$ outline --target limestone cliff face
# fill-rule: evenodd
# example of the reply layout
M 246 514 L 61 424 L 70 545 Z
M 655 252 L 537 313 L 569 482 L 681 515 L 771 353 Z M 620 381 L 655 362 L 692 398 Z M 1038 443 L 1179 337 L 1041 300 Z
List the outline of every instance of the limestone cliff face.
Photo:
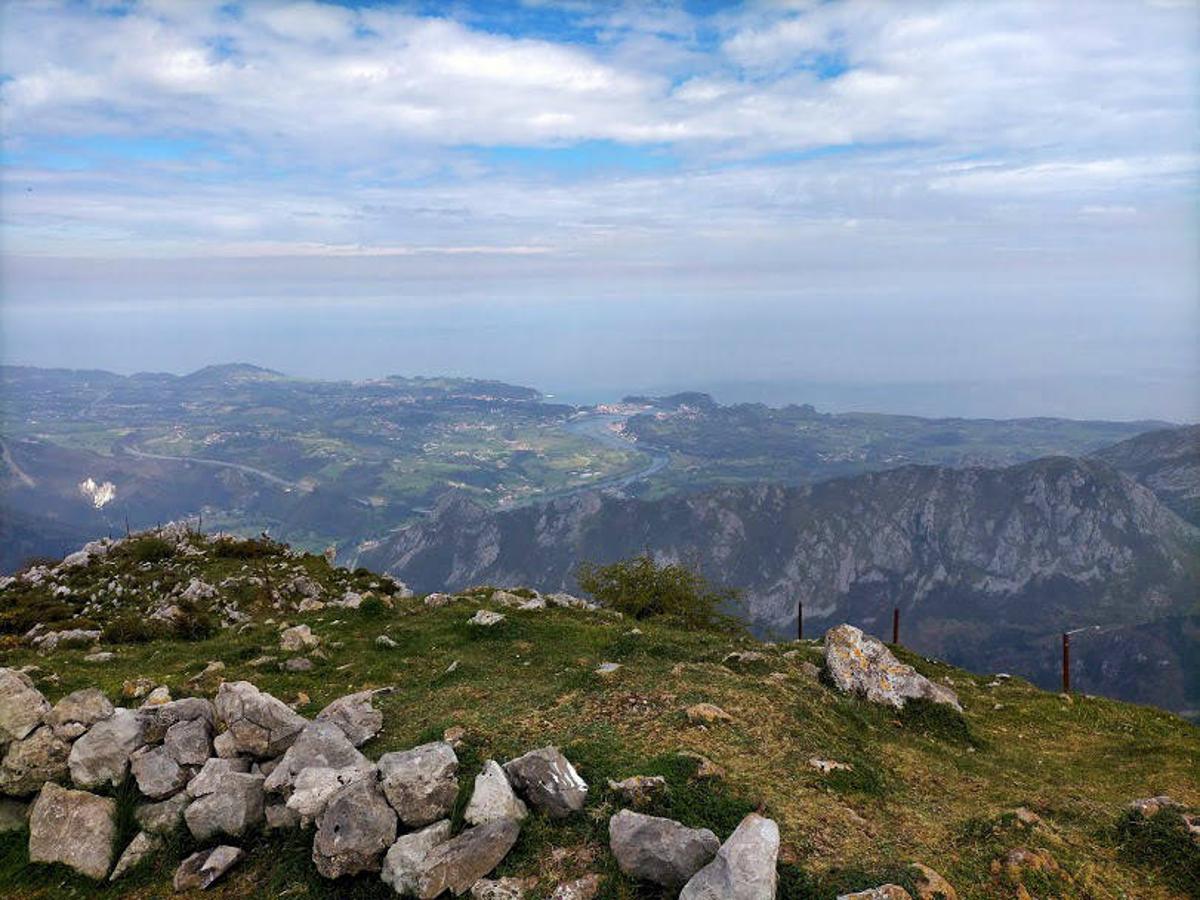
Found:
M 1200 525 L 1200 425 L 1156 430 L 1113 445 L 1095 454 L 1096 458 L 1104 461 L 1150 488 L 1168 507 L 1193 524 Z
M 486 513 L 461 496 L 446 497 L 427 521 L 406 529 L 364 555 L 362 564 L 388 571 L 419 590 L 455 589 L 478 583 L 529 584 L 545 589 L 573 589 L 572 571 L 580 560 L 610 561 L 648 550 L 661 559 L 687 562 L 717 581 L 745 589 L 746 616 L 759 634 L 793 635 L 798 601 L 812 629 L 847 620 L 885 634 L 893 605 L 901 607 L 906 643 L 975 667 L 1036 671 L 1028 662 L 1052 634 L 1078 626 L 1136 624 L 1191 612 L 1200 593 L 1200 532 L 1167 509 L 1149 489 L 1097 460 L 1050 458 L 1001 469 L 908 467 L 803 487 L 753 486 L 646 501 L 587 495 L 499 513 Z

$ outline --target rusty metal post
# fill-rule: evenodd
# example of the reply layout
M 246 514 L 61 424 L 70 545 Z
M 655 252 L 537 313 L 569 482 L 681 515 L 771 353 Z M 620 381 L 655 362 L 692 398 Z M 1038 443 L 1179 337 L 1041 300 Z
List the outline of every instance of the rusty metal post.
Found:
M 892 642 L 895 646 L 899 644 L 899 630 L 900 612 L 898 607 L 894 607 L 893 614 L 893 635 Z
M 803 640 L 803 606 L 802 601 L 798 601 L 797 606 L 797 640 Z
M 1065 631 L 1062 635 L 1062 679 L 1063 693 L 1070 693 L 1070 634 Z

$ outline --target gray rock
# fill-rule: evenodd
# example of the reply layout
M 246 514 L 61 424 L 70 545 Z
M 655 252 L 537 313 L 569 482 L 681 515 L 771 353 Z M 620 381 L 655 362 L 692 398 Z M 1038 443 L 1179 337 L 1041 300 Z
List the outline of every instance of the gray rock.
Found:
M 732 834 L 719 849 L 715 858 L 688 881 L 680 895 L 680 900 L 769 900 L 776 896 L 776 868 L 780 839 L 778 825 L 772 820 L 752 813 L 745 817 Z
M 235 757 L 233 758 L 211 758 L 205 762 L 202 768 L 187 784 L 187 794 L 194 799 L 211 793 L 218 788 L 221 777 L 227 773 L 249 773 L 251 765 L 250 759 Z
M 635 775 L 620 781 L 609 780 L 608 785 L 609 789 L 615 792 L 622 801 L 637 806 L 645 805 L 655 799 L 662 796 L 667 792 L 668 786 L 665 778 L 661 776 L 647 776 Z
M 46 716 L 46 723 L 54 729 L 56 735 L 65 740 L 73 740 L 81 735 L 94 724 L 111 716 L 115 709 L 103 692 L 95 688 L 87 688 L 72 693 L 61 699 Z
M 558 885 L 551 895 L 550 900 L 593 900 L 599 892 L 600 884 L 600 877 L 593 873 L 567 883 Z
M 81 791 L 69 790 L 51 782 L 44 786 L 33 806 L 30 821 L 29 858 L 31 862 L 61 863 L 88 877 L 99 880 L 108 875 L 117 831 L 115 800 Z
M 212 754 L 211 727 L 209 722 L 202 718 L 178 722 L 167 728 L 164 740 L 165 750 L 175 762 L 182 766 L 202 766 Z
M 64 780 L 68 772 L 69 744 L 55 735 L 50 726 L 42 726 L 22 740 L 11 743 L 0 764 L 0 794 L 23 797 L 37 793 L 45 782 Z
M 0 834 L 5 834 L 23 829 L 27 827 L 30 809 L 29 804 L 14 799 L 0 798 Z
M 610 847 L 622 872 L 628 876 L 653 882 L 668 887 L 680 887 L 713 859 L 721 843 L 714 833 L 707 829 L 693 829 L 673 820 L 645 815 L 628 810 L 621 810 L 609 820 Z
M 213 739 L 213 751 L 216 757 L 225 759 L 230 758 L 237 758 L 239 754 L 238 742 L 230 732 L 226 731 L 216 735 Z
M 910 666 L 900 662 L 882 642 L 850 625 L 842 625 L 828 631 L 825 636 L 825 655 L 826 667 L 835 685 L 844 692 L 859 695 L 871 702 L 902 708 L 908 699 L 925 699 L 961 710 L 957 697 L 950 689 L 930 681 Z
M 313 662 L 307 657 L 294 657 L 288 659 L 281 664 L 281 670 L 293 673 L 311 671 L 314 666 Z
M 467 624 L 482 627 L 493 627 L 505 621 L 506 619 L 505 615 L 493 611 L 480 609 L 469 619 Z
M 328 878 L 380 870 L 384 852 L 396 841 L 397 815 L 389 805 L 374 780 L 362 779 L 339 790 L 329 801 L 319 819 L 313 845 L 312 858 L 320 874 Z
M 244 852 L 237 847 L 222 845 L 209 850 L 203 850 L 193 854 L 185 859 L 176 870 L 173 881 L 174 891 L 204 890 L 213 884 L 243 858 Z
M 109 877 L 109 881 L 115 881 L 122 877 L 137 866 L 144 860 L 161 848 L 163 842 L 160 837 L 142 831 L 137 834 L 120 856 Z
M 182 698 L 177 700 L 142 708 L 139 712 L 145 723 L 145 742 L 156 743 L 164 740 L 167 732 L 176 724 L 198 720 L 206 722 L 211 728 L 215 722 L 215 709 L 212 702 L 203 698 Z
M 118 787 L 128 771 L 129 757 L 144 741 L 144 721 L 138 712 L 118 707 L 110 717 L 98 722 L 72 745 L 68 763 L 72 780 L 78 787 L 93 788 L 105 784 Z
M 163 746 L 151 747 L 142 747 L 130 756 L 130 768 L 141 793 L 153 800 L 160 800 L 178 792 L 188 783 L 189 773 L 178 764 Z
M 218 776 L 215 789 L 192 802 L 185 811 L 184 818 L 189 830 L 195 839 L 203 842 L 221 834 L 237 838 L 264 821 L 264 803 L 263 776 L 246 773 L 226 772 Z
M 493 760 L 487 760 L 483 769 L 475 778 L 472 795 L 464 813 L 464 819 L 469 823 L 475 825 L 506 818 L 521 821 L 525 819 L 528 813 L 526 806 L 516 795 L 502 767 Z
M 878 887 L 837 896 L 837 900 L 912 900 L 911 896 L 906 889 L 898 885 L 892 884 L 885 884 Z
M 377 781 L 376 769 L 367 760 L 358 765 L 337 769 L 326 767 L 309 767 L 302 770 L 294 781 L 291 795 L 287 800 L 286 807 L 296 815 L 308 821 L 319 817 L 334 794 L 353 782 L 366 779 Z
M 410 828 L 427 825 L 449 815 L 453 807 L 458 791 L 457 769 L 458 761 L 452 747 L 447 742 L 434 742 L 402 752 L 384 754 L 378 762 L 383 792 L 403 823 Z
M 582 809 L 586 800 L 588 786 L 561 752 L 555 746 L 548 746 L 525 754 L 505 764 L 504 770 L 513 786 L 529 805 L 554 818 L 562 818 Z
M 306 725 L 297 738 L 283 755 L 279 763 L 267 778 L 264 787 L 268 792 L 290 794 L 296 777 L 305 769 L 314 767 L 340 769 L 349 767 L 370 768 L 371 764 L 354 746 L 338 726 L 330 721 L 314 721 Z
M 184 811 L 192 800 L 186 792 L 182 792 L 160 802 L 139 805 L 134 812 L 135 820 L 142 830 L 153 834 L 164 835 L 172 834 L 181 827 L 184 821 Z
M 448 889 L 457 895 L 465 892 L 477 881 L 491 872 L 504 858 L 516 843 L 521 827 L 515 820 L 504 819 L 467 829 L 457 836 L 432 848 L 422 863 L 418 881 L 417 896 L 423 900 L 431 900 Z
M 218 720 L 225 724 L 236 752 L 262 758 L 278 756 L 289 748 L 308 722 L 284 703 L 271 695 L 260 691 L 251 682 L 224 682 L 218 690 L 215 704 Z
M 286 652 L 294 652 L 314 648 L 319 645 L 320 641 L 318 637 L 313 635 L 308 625 L 298 625 L 284 630 L 280 636 L 280 649 Z
M 414 832 L 400 836 L 388 850 L 383 862 L 381 876 L 383 882 L 390 885 L 398 895 L 405 896 L 416 894 L 423 863 L 432 848 L 448 840 L 451 835 L 451 821 L 446 819 Z
M 499 879 L 479 879 L 470 889 L 471 900 L 524 900 L 527 892 L 536 886 L 539 879 L 535 877 L 525 878 L 503 877 Z
M 383 727 L 383 714 L 372 706 L 372 701 L 377 691 L 363 691 L 338 698 L 325 707 L 316 717 L 316 721 L 330 721 L 339 727 L 355 747 L 360 747 L 378 733 Z
M 43 717 L 50 712 L 50 705 L 43 695 L 36 689 L 28 675 L 11 668 L 0 668 L 0 747 L 12 741 L 23 739 L 42 723 Z
M 267 830 L 284 830 L 301 827 L 301 816 L 286 805 L 280 803 L 265 806 L 265 821 Z

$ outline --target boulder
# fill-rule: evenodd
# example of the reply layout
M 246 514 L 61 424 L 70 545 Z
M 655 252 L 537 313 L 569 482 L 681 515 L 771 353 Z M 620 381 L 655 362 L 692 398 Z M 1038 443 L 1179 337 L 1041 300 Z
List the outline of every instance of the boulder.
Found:
M 586 800 L 588 786 L 561 752 L 555 746 L 548 746 L 525 754 L 505 764 L 504 770 L 513 786 L 529 805 L 553 818 L 563 818 L 582 809 Z
M 144 720 L 136 711 L 117 707 L 111 716 L 98 722 L 72 745 L 68 762 L 72 780 L 78 787 L 93 788 L 105 784 L 116 787 L 123 781 L 128 770 L 130 754 L 144 743 Z
M 382 866 L 381 877 L 384 883 L 389 884 L 398 895 L 405 896 L 414 895 L 417 891 L 423 862 L 432 848 L 448 840 L 451 835 L 451 822 L 447 818 L 420 830 L 400 836 L 387 851 Z
M 372 701 L 378 691 L 363 691 L 341 697 L 333 701 L 316 715 L 316 721 L 329 721 L 338 726 L 355 747 L 360 747 L 378 733 L 383 727 L 383 714 L 372 706 Z
M 715 858 L 688 881 L 680 895 L 680 900 L 758 900 L 776 897 L 776 867 L 780 838 L 778 826 L 773 820 L 752 813 L 745 817 L 732 834 L 720 847 Z
M 0 668 L 0 747 L 14 741 L 24 739 L 38 727 L 52 708 L 45 698 L 34 686 L 28 675 L 11 668 Z
M 201 717 L 192 720 L 176 722 L 167 729 L 164 739 L 164 746 L 166 751 L 178 765 L 202 766 L 212 754 L 211 724 Z
M 395 842 L 397 826 L 396 814 L 373 779 L 362 779 L 345 786 L 332 796 L 319 818 L 312 853 L 313 861 L 321 875 L 330 878 L 380 870 L 384 853 Z
M 207 889 L 243 858 L 244 852 L 236 847 L 223 845 L 210 849 L 202 850 L 187 857 L 177 868 L 173 881 L 174 891 L 202 890 Z
M 475 778 L 473 792 L 464 813 L 464 820 L 474 826 L 501 819 L 524 820 L 528 813 L 527 807 L 516 795 L 503 768 L 493 760 L 487 760 L 481 772 Z
M 457 767 L 459 763 L 452 747 L 447 742 L 433 742 L 407 751 L 384 754 L 378 764 L 383 792 L 403 823 L 409 827 L 420 827 L 447 817 L 452 810 L 458 791 Z
M 209 758 L 200 770 L 187 784 L 187 794 L 194 799 L 211 793 L 218 788 L 221 777 L 227 773 L 250 773 L 251 762 L 248 758 Z
M 280 635 L 280 649 L 286 652 L 297 652 L 302 650 L 315 648 L 320 642 L 319 638 L 311 633 L 309 625 L 298 625 L 284 630 Z
M 922 699 L 949 706 L 962 711 L 957 696 L 948 688 L 930 681 L 910 666 L 900 662 L 882 642 L 850 625 L 842 625 L 828 631 L 825 636 L 825 655 L 826 667 L 836 687 L 843 692 L 859 695 L 872 702 L 900 708 L 910 699 Z
M 431 900 L 448 890 L 457 895 L 465 892 L 478 880 L 491 872 L 504 858 L 516 843 L 520 830 L 520 824 L 509 818 L 469 828 L 457 836 L 433 847 L 422 862 L 420 875 L 418 879 L 417 896 L 423 900 Z
M 1180 804 L 1169 796 L 1165 795 L 1138 799 L 1131 802 L 1128 808 L 1136 814 L 1145 818 L 1151 818 L 1164 809 L 1179 808 Z
M 720 846 L 720 842 L 711 830 L 689 828 L 674 820 L 641 814 L 625 809 L 612 816 L 609 821 L 610 847 L 622 872 L 631 877 L 646 880 L 670 888 L 682 887 L 698 871 L 712 861 Z
M 330 721 L 315 721 L 307 724 L 267 778 L 264 788 L 269 792 L 287 795 L 291 793 L 295 779 L 304 770 L 310 768 L 341 769 L 351 767 L 363 769 L 371 768 L 371 762 L 358 751 L 338 726 Z
M 488 627 L 492 627 L 505 621 L 506 615 L 492 611 L 480 609 L 468 620 L 468 624 L 473 626 Z
M 366 760 L 362 764 L 341 768 L 320 767 L 316 766 L 304 768 L 294 780 L 291 794 L 287 799 L 286 808 L 299 817 L 308 820 L 316 819 L 322 813 L 331 797 L 347 785 L 363 779 L 377 780 L 376 769 Z
M 837 896 L 837 900 L 912 900 L 911 896 L 903 887 L 893 884 L 884 884 L 884 885 L 866 890 Z
M 174 833 L 184 822 L 184 811 L 192 800 L 186 792 L 181 792 L 161 802 L 142 804 L 135 808 L 134 819 L 142 830 L 153 834 L 166 835 Z
M 109 881 L 116 881 L 135 868 L 144 860 L 161 848 L 163 843 L 162 838 L 143 831 L 137 834 L 120 856 L 109 877 Z
M 68 772 L 69 744 L 55 735 L 50 726 L 42 726 L 23 739 L 10 744 L 0 763 L 0 794 L 22 797 L 36 794 L 45 782 L 64 780 Z
M 643 806 L 666 794 L 668 789 L 666 779 L 661 776 L 649 776 L 635 775 L 621 781 L 609 780 L 608 785 L 609 789 L 616 793 L 623 802 L 638 806 Z
M 22 830 L 27 827 L 30 809 L 29 804 L 11 798 L 0 798 L 0 835 Z
M 213 790 L 195 800 L 186 808 L 184 817 L 189 830 L 197 841 L 207 841 L 221 834 L 238 838 L 264 821 L 263 776 L 237 772 L 227 772 L 218 776 Z
M 130 758 L 130 767 L 141 793 L 153 800 L 159 800 L 177 793 L 187 784 L 190 776 L 171 756 L 164 746 L 144 747 L 134 752 Z
M 94 724 L 111 716 L 115 709 L 103 692 L 95 688 L 87 688 L 72 693 L 61 699 L 46 716 L 46 723 L 52 728 L 58 737 L 64 740 L 73 740 L 83 734 Z
M 260 691 L 250 682 L 223 682 L 218 691 L 215 704 L 218 719 L 225 724 L 236 752 L 262 758 L 274 757 L 284 753 L 298 737 L 308 722 L 284 703 L 267 693 Z
M 30 862 L 61 863 L 88 877 L 99 880 L 108 875 L 117 831 L 116 819 L 117 807 L 115 800 L 83 791 L 69 790 L 49 781 L 42 789 L 32 808 L 30 820 L 29 856 Z

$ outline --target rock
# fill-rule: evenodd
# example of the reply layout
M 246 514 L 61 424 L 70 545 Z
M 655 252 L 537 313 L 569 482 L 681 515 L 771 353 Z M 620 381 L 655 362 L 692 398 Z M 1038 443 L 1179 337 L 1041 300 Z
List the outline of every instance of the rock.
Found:
M 217 758 L 237 758 L 239 755 L 239 748 L 238 743 L 233 734 L 227 731 L 216 735 L 213 739 L 213 751 Z
M 366 779 L 377 780 L 376 768 L 365 759 L 362 764 L 341 768 L 333 768 L 316 766 L 305 768 L 294 779 L 291 796 L 287 798 L 286 808 L 306 820 L 316 819 L 322 813 L 331 797 L 344 787 L 356 781 Z
M 921 872 L 915 882 L 916 900 L 958 900 L 958 896 L 956 891 L 943 876 L 931 868 L 915 861 L 911 866 Z
M 145 677 L 139 677 L 134 680 L 124 680 L 122 684 L 122 696 L 128 699 L 139 699 L 145 697 L 156 686 L 154 681 Z
M 77 786 L 85 788 L 94 788 L 106 783 L 116 787 L 123 781 L 128 770 L 130 754 L 144 742 L 144 721 L 137 712 L 118 707 L 110 717 L 98 722 L 72 745 L 69 757 L 69 768 L 72 779 Z
M 763 898 L 774 898 L 776 893 L 776 867 L 780 841 L 779 828 L 773 820 L 751 813 L 745 817 L 732 834 L 720 847 L 715 858 L 688 881 L 680 895 L 680 900 L 759 900 Z
M 150 744 L 165 740 L 166 734 L 173 726 L 181 722 L 193 721 L 199 719 L 204 721 L 211 727 L 215 722 L 215 709 L 212 702 L 203 698 L 185 698 L 138 710 L 145 725 L 145 741 Z
M 337 600 L 333 601 L 333 605 L 345 608 L 357 610 L 361 607 L 364 597 L 358 592 L 348 590 Z
M 822 774 L 828 774 L 837 770 L 850 771 L 854 770 L 852 764 L 816 757 L 812 757 L 806 762 L 810 767 L 815 769 Z
M 311 767 L 338 769 L 353 767 L 361 769 L 371 769 L 371 763 L 354 746 L 339 727 L 331 721 L 314 721 L 306 725 L 297 738 L 283 755 L 279 763 L 267 778 L 264 787 L 268 792 L 290 794 L 296 777 L 304 770 Z
M 281 803 L 266 805 L 265 810 L 265 821 L 267 830 L 284 830 L 301 827 L 301 818 L 300 814 Z
M 609 780 L 608 787 L 619 796 L 622 801 L 637 806 L 642 806 L 667 793 L 668 786 L 665 778 L 661 776 L 647 776 L 635 775 L 620 781 Z
M 122 853 L 109 877 L 109 881 L 115 881 L 122 877 L 137 866 L 144 860 L 162 847 L 162 838 L 143 831 L 138 833 Z
M 468 621 L 469 625 L 485 627 L 492 627 L 505 621 L 506 619 L 505 615 L 493 611 L 480 609 Z
M 505 764 L 504 770 L 514 788 L 530 806 L 554 818 L 563 818 L 582 809 L 586 800 L 588 786 L 561 752 L 555 746 L 548 746 L 525 754 Z
M 733 717 L 718 706 L 712 703 L 702 702 L 688 707 L 685 711 L 688 721 L 694 724 L 712 724 L 734 722 Z
M 168 728 L 164 738 L 164 747 L 167 753 L 180 765 L 202 766 L 210 756 L 212 748 L 210 724 L 203 719 L 193 719 L 189 721 L 178 722 Z
M 385 634 L 381 634 L 376 638 L 375 642 L 377 646 L 387 649 L 393 649 L 399 646 L 396 641 L 395 641 Z
M 767 664 L 767 658 L 764 653 L 756 651 L 734 651 L 727 654 L 722 660 L 722 664 L 731 669 L 738 670 L 753 668 Z
M 525 819 L 528 813 L 527 807 L 516 795 L 503 768 L 495 760 L 487 760 L 481 772 L 475 778 L 473 792 L 464 813 L 464 820 L 474 826 L 506 818 L 520 822 Z
M 912 900 L 911 895 L 903 888 L 894 884 L 884 884 L 884 885 L 866 890 L 837 896 L 837 900 Z
M 8 798 L 0 798 L 0 835 L 22 830 L 27 827 L 30 809 L 29 804 Z
M 470 896 L 475 900 L 524 900 L 526 893 L 537 886 L 539 879 L 535 877 L 522 878 L 505 877 L 495 880 L 481 879 L 473 884 L 470 890 Z
M 1041 824 L 1042 820 L 1040 816 L 1026 807 L 1022 806 L 1013 810 L 1013 814 L 1018 822 L 1027 828 L 1031 828 Z
M 450 744 L 456 750 L 465 742 L 467 735 L 466 730 L 460 726 L 452 726 L 445 729 L 443 735 L 443 740 Z
M 218 691 L 215 704 L 218 719 L 226 724 L 237 752 L 263 758 L 278 756 L 287 750 L 308 723 L 284 703 L 271 695 L 260 691 L 248 681 L 222 683 Z
M 448 889 L 457 895 L 465 892 L 478 880 L 488 874 L 500 863 L 515 844 L 519 835 L 520 825 L 514 820 L 504 819 L 469 828 L 457 836 L 434 846 L 425 857 L 418 880 L 417 896 L 423 900 L 431 900 Z
M 101 634 L 100 630 L 80 629 L 68 629 L 60 631 L 47 633 L 31 640 L 32 645 L 45 653 L 53 652 L 60 647 L 79 647 L 94 643 L 100 639 Z M 84 656 L 85 661 L 91 661 L 88 656 Z M 113 654 L 109 653 L 109 659 L 113 658 Z
M 309 625 L 298 625 L 284 630 L 280 635 L 280 649 L 286 652 L 296 652 L 317 647 L 321 640 L 312 633 Z
M 400 836 L 388 850 L 382 865 L 381 878 L 385 884 L 389 884 L 399 896 L 416 895 L 423 862 L 432 848 L 448 840 L 451 835 L 451 822 L 447 819 L 428 826 L 421 830 Z
M 682 751 L 677 754 L 683 758 L 693 759 L 698 763 L 692 778 L 698 780 L 719 779 L 724 777 L 724 769 L 701 754 L 688 751 Z
M 695 873 L 712 861 L 720 846 L 718 838 L 709 829 L 693 829 L 673 820 L 641 814 L 625 809 L 612 816 L 609 821 L 610 847 L 622 872 L 629 876 L 676 888 L 684 885 Z
M 31 862 L 61 863 L 88 877 L 99 880 L 108 875 L 117 831 L 116 820 L 117 805 L 115 800 L 80 791 L 65 789 L 50 781 L 42 789 L 33 806 L 30 819 L 29 858 Z
M 135 820 L 141 829 L 152 834 L 167 835 L 174 833 L 184 822 L 184 811 L 192 800 L 186 792 L 182 792 L 160 802 L 139 805 L 135 810 L 134 815 Z
M 293 673 L 312 671 L 314 666 L 313 662 L 306 657 L 293 657 L 283 662 L 280 667 L 283 671 Z
M 380 870 L 384 852 L 395 842 L 398 818 L 373 779 L 362 779 L 346 786 L 332 796 L 318 820 L 318 826 L 313 845 L 312 858 L 320 874 L 327 878 Z
M 87 688 L 72 693 L 61 699 L 46 716 L 46 722 L 62 740 L 73 740 L 81 735 L 94 724 L 111 716 L 115 709 L 103 692 L 95 688 Z
M 209 794 L 218 789 L 221 777 L 227 773 L 250 773 L 250 759 L 236 758 L 211 758 L 206 761 L 200 771 L 187 783 L 187 792 L 190 797 L 197 798 Z
M 223 845 L 207 850 L 202 850 L 187 857 L 178 867 L 173 878 L 173 886 L 176 892 L 207 889 L 243 858 L 244 852 L 236 847 Z
M 355 747 L 360 747 L 381 731 L 383 724 L 383 714 L 372 706 L 372 702 L 375 695 L 380 692 L 369 690 L 343 696 L 333 701 L 317 714 L 316 721 L 328 721 L 338 726 Z
M 24 739 L 38 727 L 52 708 L 45 698 L 34 686 L 28 675 L 11 668 L 0 668 L 0 748 L 10 742 Z
M 105 663 L 110 662 L 116 658 L 116 654 L 110 651 L 97 651 L 84 656 L 83 661 L 91 663 Z
M 589 874 L 571 882 L 558 885 L 551 895 L 551 900 L 593 900 L 599 892 L 600 884 L 600 876 L 596 874 Z
M 922 676 L 911 667 L 898 661 L 883 643 L 850 625 L 840 625 L 825 634 L 825 653 L 826 667 L 835 685 L 844 692 L 860 695 L 871 702 L 902 708 L 908 699 L 923 699 L 950 706 L 961 712 L 961 707 L 953 691 Z
M 153 800 L 159 800 L 176 793 L 186 785 L 189 779 L 189 773 L 182 769 L 163 746 L 152 747 L 144 747 L 134 752 L 130 758 L 130 767 L 141 793 Z
M 158 706 L 171 702 L 171 697 L 169 689 L 165 685 L 161 685 L 154 688 L 147 696 L 142 705 L 142 708 Z
M 1168 795 L 1161 795 L 1153 797 L 1138 799 L 1130 803 L 1129 808 L 1135 813 L 1145 818 L 1151 818 L 1163 809 L 1174 808 L 1179 808 L 1180 804 Z
M 226 669 L 225 664 L 221 661 L 210 661 L 202 671 L 188 679 L 188 684 L 196 685 L 218 675 Z
M 65 741 L 56 736 L 50 726 L 43 726 L 28 735 L 25 739 L 11 743 L 0 764 L 0 794 L 21 797 L 36 794 L 45 782 L 64 780 L 68 772 L 68 760 L 71 748 Z
M 433 608 L 438 608 L 447 605 L 453 601 L 453 596 L 443 593 L 436 592 L 428 595 L 423 599 L 424 605 Z
M 403 752 L 383 754 L 378 763 L 383 792 L 403 823 L 410 828 L 427 825 L 449 815 L 452 810 L 458 791 L 457 767 L 458 761 L 453 749 L 447 742 L 434 742 Z
M 297 606 L 297 610 L 301 612 L 309 612 L 323 610 L 327 605 L 322 601 L 310 598 L 303 598 Z
M 237 772 L 225 772 L 218 776 L 213 790 L 194 800 L 185 810 L 184 818 L 190 832 L 197 841 L 205 842 L 219 835 L 240 837 L 264 821 L 263 776 Z
M 820 674 L 820 668 L 813 663 L 807 660 L 802 662 L 800 668 L 801 674 L 812 680 L 818 679 Z
M 604 676 L 613 675 L 622 668 L 622 664 L 613 662 L 602 662 L 595 670 L 596 674 Z

